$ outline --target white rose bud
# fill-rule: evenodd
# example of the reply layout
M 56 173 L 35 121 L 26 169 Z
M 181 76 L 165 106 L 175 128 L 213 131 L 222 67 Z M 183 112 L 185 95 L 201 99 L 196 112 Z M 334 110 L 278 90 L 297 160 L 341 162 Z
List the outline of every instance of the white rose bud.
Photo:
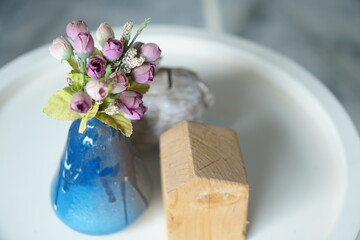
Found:
M 100 46 L 103 46 L 106 41 L 110 38 L 114 38 L 114 33 L 112 28 L 106 23 L 101 23 L 96 32 L 96 37 Z
M 55 58 L 59 60 L 69 60 L 71 57 L 73 53 L 73 48 L 69 41 L 65 38 L 61 36 L 55 39 L 52 44 L 49 48 L 50 54 Z

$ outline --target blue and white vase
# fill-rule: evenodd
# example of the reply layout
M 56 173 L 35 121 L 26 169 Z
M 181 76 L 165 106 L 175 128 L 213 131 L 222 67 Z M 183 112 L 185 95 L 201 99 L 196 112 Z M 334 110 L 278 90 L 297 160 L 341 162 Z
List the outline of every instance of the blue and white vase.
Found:
M 88 121 L 86 131 L 82 134 L 78 133 L 80 120 L 75 120 L 70 127 L 67 142 L 61 159 L 60 168 L 52 184 L 51 197 L 53 208 L 58 217 L 68 226 L 77 231 L 88 234 L 96 235 L 109 234 L 121 230 L 136 220 L 147 207 L 151 194 L 151 186 L 148 172 L 141 160 L 137 155 L 129 139 L 121 134 L 121 132 L 103 123 L 94 117 Z

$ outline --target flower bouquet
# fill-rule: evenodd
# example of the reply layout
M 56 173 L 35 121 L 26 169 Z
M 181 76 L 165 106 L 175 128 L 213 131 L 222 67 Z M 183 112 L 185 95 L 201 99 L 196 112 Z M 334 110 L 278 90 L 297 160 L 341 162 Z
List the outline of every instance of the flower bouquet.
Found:
M 95 117 L 102 122 L 122 132 L 128 138 L 132 132 L 131 120 L 139 120 L 147 110 L 142 100 L 143 96 L 149 88 L 149 83 L 153 81 L 156 67 L 155 61 L 160 57 L 161 51 L 155 43 L 134 42 L 148 23 L 150 19 L 146 19 L 140 26 L 133 38 L 131 38 L 132 22 L 125 23 L 120 40 L 115 38 L 113 30 L 107 23 L 102 23 L 96 31 L 96 37 L 103 50 L 100 50 L 94 46 L 94 41 L 84 21 L 73 21 L 67 25 L 66 32 L 72 43 L 64 37 L 57 37 L 49 48 L 51 55 L 60 60 L 66 60 L 70 65 L 72 69 L 67 75 L 67 82 L 68 86 L 57 92 L 51 97 L 44 109 L 45 113 L 51 117 L 62 120 L 70 120 L 81 119 L 79 132 L 83 133 L 86 128 L 87 121 Z
M 138 36 L 149 23 L 147 18 L 139 27 L 133 38 L 131 35 L 133 22 L 125 22 L 120 39 L 116 39 L 112 28 L 106 23 L 101 24 L 96 32 L 96 37 L 100 46 L 101 50 L 94 46 L 94 41 L 84 21 L 74 21 L 69 23 L 66 28 L 66 33 L 69 38 L 60 37 L 55 39 L 49 49 L 51 54 L 57 59 L 67 61 L 72 69 L 67 75 L 67 82 L 68 86 L 55 93 L 49 100 L 43 111 L 52 118 L 63 120 L 73 120 L 61 160 L 59 170 L 53 181 L 51 189 L 51 199 L 54 211 L 63 222 L 75 230 L 93 235 L 113 233 L 125 227 L 135 221 L 147 207 L 151 192 L 150 179 L 145 167 L 132 145 L 128 137 L 132 134 L 132 120 L 139 120 L 147 110 L 142 100 L 144 94 L 148 91 L 149 85 L 153 80 L 156 66 L 155 61 L 161 56 L 161 51 L 155 43 L 148 43 L 136 42 Z

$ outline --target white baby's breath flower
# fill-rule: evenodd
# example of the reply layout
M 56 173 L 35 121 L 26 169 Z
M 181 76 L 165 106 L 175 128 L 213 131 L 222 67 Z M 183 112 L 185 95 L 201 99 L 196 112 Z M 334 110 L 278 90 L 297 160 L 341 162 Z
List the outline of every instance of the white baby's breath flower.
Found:
M 73 83 L 73 79 L 69 78 L 66 78 L 66 82 L 69 86 L 70 85 Z
M 145 61 L 146 60 L 145 57 L 141 56 L 140 57 L 136 57 L 137 55 L 137 49 L 133 48 L 130 48 L 126 53 L 123 58 L 123 59 L 122 63 L 120 67 L 121 70 L 126 73 L 130 73 L 131 71 L 131 69 L 133 69 L 142 65 Z
M 126 22 L 123 27 L 122 32 L 121 41 L 124 42 L 128 37 L 131 31 L 134 24 L 133 22 Z
M 114 103 L 110 103 L 108 107 L 104 110 L 106 114 L 110 115 L 114 115 L 120 112 L 120 108 L 115 104 Z

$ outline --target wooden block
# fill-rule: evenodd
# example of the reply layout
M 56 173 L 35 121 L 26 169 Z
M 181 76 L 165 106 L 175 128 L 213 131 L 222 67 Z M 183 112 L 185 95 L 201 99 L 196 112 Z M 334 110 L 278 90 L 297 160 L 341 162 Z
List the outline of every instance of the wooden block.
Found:
M 247 211 L 249 191 L 246 174 L 239 147 L 236 132 L 229 129 L 192 122 L 184 121 L 162 134 L 160 140 L 161 171 L 164 203 L 167 218 L 168 240 L 241 240 L 246 238 Z

